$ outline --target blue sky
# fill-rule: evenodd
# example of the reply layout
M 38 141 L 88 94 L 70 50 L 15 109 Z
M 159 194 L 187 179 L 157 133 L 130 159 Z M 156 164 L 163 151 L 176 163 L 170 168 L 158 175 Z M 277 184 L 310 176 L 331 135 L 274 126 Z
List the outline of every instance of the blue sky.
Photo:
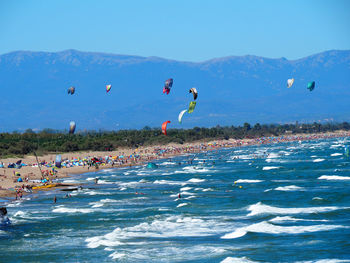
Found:
M 298 0 L 288 1 L 266 0 L 252 1 L 214 0 L 210 1 L 200 0 L 178 0 L 174 1 L 160 0 L 137 1 L 133 0 L 121 1 L 62 0 L 58 1 L 25 0 L 0 0 L 0 54 L 18 50 L 43 51 L 57 51 L 72 49 L 144 56 L 157 56 L 172 59 L 190 61 L 201 61 L 217 57 L 248 54 L 274 58 L 283 57 L 295 59 L 331 49 L 350 49 L 350 1 L 342 0 Z

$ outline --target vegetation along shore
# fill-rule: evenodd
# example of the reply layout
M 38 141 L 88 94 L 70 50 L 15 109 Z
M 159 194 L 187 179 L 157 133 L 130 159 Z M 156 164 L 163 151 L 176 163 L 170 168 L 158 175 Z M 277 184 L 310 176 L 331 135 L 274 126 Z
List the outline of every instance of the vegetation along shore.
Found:
M 141 130 L 125 130 L 114 132 L 81 132 L 73 135 L 47 129 L 36 133 L 31 130 L 21 133 L 0 133 L 0 196 L 12 199 L 21 198 L 23 194 L 31 193 L 36 191 L 68 186 L 58 183 L 59 180 L 73 174 L 79 174 L 102 168 L 111 168 L 144 164 L 160 158 L 166 158 L 177 155 L 188 154 L 204 151 L 214 150 L 225 147 L 237 147 L 250 145 L 309 140 L 322 138 L 350 136 L 350 123 L 330 124 L 321 124 L 317 123 L 309 124 L 265 125 L 256 124 L 252 126 L 246 123 L 241 127 L 233 127 L 195 128 L 186 130 L 168 129 L 168 136 L 161 136 L 161 130 L 147 127 Z M 62 166 L 58 167 L 54 164 L 57 155 L 62 155 Z

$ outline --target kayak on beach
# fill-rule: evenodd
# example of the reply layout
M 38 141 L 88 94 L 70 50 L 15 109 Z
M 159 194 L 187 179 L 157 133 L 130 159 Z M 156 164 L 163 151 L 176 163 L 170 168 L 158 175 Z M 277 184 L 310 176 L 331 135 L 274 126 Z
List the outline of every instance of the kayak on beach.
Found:
M 33 189 L 42 189 L 55 187 L 59 184 L 50 184 L 49 185 L 35 186 L 31 188 Z

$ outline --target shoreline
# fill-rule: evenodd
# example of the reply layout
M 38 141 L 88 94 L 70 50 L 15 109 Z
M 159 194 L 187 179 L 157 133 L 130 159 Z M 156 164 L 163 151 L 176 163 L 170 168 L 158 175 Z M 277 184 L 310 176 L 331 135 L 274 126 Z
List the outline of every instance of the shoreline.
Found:
M 144 165 L 148 162 L 177 156 L 190 153 L 190 154 L 215 150 L 245 146 L 258 145 L 264 145 L 287 142 L 323 139 L 329 138 L 350 137 L 350 131 L 338 131 L 334 132 L 306 134 L 299 134 L 276 137 L 266 137 L 251 139 L 238 139 L 202 141 L 198 141 L 184 144 L 177 144 L 173 143 L 161 146 L 160 145 L 152 146 L 140 147 L 136 149 L 129 148 L 119 149 L 117 151 L 93 152 L 85 152 L 63 153 L 61 155 L 63 160 L 66 160 L 68 165 L 64 168 L 57 168 L 51 165 L 55 160 L 56 154 L 47 154 L 43 156 L 38 156 L 39 162 L 46 163 L 40 168 L 46 172 L 48 181 L 47 184 L 51 184 L 54 187 L 34 189 L 28 193 L 21 189 L 21 196 L 38 193 L 40 191 L 50 191 L 75 186 L 79 187 L 79 184 L 55 183 L 56 180 L 70 177 L 74 179 L 74 175 L 107 169 L 115 168 L 130 167 L 140 165 Z M 44 184 L 40 182 L 42 176 L 34 156 L 25 156 L 20 160 L 26 165 L 19 168 L 0 168 L 0 203 L 15 201 L 19 190 L 24 184 L 34 188 Z M 84 161 L 95 157 L 103 161 L 97 166 L 88 165 L 86 161 Z M 7 163 L 16 163 L 20 158 L 7 158 L 0 160 L 7 167 Z M 19 177 L 23 178 L 23 182 L 17 182 Z M 52 173 L 53 168 L 58 173 Z

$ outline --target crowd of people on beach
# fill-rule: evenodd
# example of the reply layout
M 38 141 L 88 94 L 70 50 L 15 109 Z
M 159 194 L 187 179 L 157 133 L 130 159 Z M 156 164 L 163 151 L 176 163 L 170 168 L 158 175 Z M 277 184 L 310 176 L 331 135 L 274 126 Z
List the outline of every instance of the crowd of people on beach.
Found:
M 19 160 L 14 167 L 11 163 L 8 164 L 0 163 L 4 170 L 4 175 L 0 175 L 5 177 L 5 169 L 15 168 L 17 171 L 13 170 L 13 183 L 16 183 L 15 189 L 16 195 L 16 199 L 22 197 L 24 192 L 29 193 L 32 191 L 32 187 L 43 186 L 52 184 L 60 177 L 58 173 L 65 173 L 66 175 L 71 172 L 69 168 L 76 167 L 85 167 L 88 172 L 91 167 L 95 169 L 139 165 L 157 159 L 184 154 L 189 154 L 201 152 L 205 152 L 222 148 L 241 147 L 241 146 L 270 144 L 294 141 L 301 142 L 307 140 L 314 140 L 324 138 L 343 137 L 350 136 L 350 132 L 342 132 L 338 133 L 309 134 L 299 135 L 290 135 L 275 137 L 265 137 L 249 139 L 233 140 L 219 140 L 212 142 L 203 142 L 181 145 L 177 144 L 160 147 L 136 148 L 132 154 L 126 155 L 123 151 L 118 154 L 101 156 L 91 156 L 68 158 L 63 159 L 59 169 L 54 160 L 47 161 L 43 159 L 37 163 L 25 163 Z M 32 179 L 34 174 L 31 172 L 22 175 L 19 169 L 24 166 L 28 166 L 36 169 L 40 168 L 41 175 L 40 179 Z

